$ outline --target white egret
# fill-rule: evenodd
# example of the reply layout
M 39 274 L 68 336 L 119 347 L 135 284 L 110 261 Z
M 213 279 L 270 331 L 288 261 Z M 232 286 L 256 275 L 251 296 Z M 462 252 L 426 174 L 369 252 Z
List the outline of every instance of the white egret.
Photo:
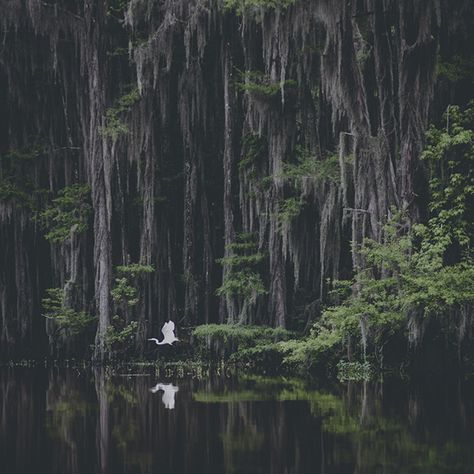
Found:
M 154 341 L 157 345 L 162 345 L 167 344 L 172 345 L 175 341 L 179 341 L 179 339 L 174 335 L 175 326 L 174 322 L 170 320 L 169 322 L 165 322 L 162 328 L 162 332 L 164 337 L 162 341 L 157 341 L 159 340 L 155 338 L 151 338 L 147 339 L 150 341 Z
M 159 390 L 163 390 L 162 401 L 164 405 L 166 409 L 174 409 L 175 405 L 175 394 L 179 391 L 179 387 L 172 384 L 164 384 L 158 383 L 153 387 L 149 390 L 153 393 L 157 393 Z

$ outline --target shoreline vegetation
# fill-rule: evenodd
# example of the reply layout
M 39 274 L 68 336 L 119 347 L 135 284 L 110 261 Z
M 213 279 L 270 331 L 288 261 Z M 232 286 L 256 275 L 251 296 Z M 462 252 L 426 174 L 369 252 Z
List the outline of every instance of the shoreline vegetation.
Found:
M 455 43 L 452 35 L 468 15 L 445 4 L 437 10 L 412 9 L 411 2 L 396 2 L 374 13 L 358 2 L 322 8 L 315 3 L 290 0 L 222 0 L 218 9 L 203 7 L 201 1 L 149 2 L 118 0 L 91 12 L 87 2 L 73 2 L 58 11 L 45 2 L 21 17 L 23 0 L 9 2 L 2 28 L 6 43 L 0 103 L 6 107 L 6 127 L 0 126 L 0 358 L 64 363 L 89 360 L 97 366 L 157 358 L 182 363 L 224 364 L 250 372 L 370 379 L 388 371 L 397 373 L 474 372 L 474 124 L 472 35 L 469 21 Z M 147 339 L 158 334 L 166 318 L 177 322 L 178 346 L 154 348 Z M 11 81 L 23 67 L 24 81 Z M 61 95 L 52 94 L 59 83 Z
M 286 329 L 247 324 L 208 324 L 195 326 L 177 347 L 160 349 L 159 357 L 208 363 L 221 363 L 256 373 L 337 376 L 342 379 L 367 380 L 385 372 L 440 372 L 454 370 L 470 372 L 473 366 L 470 322 L 474 299 L 474 270 L 472 245 L 474 241 L 474 103 L 465 108 L 450 106 L 444 116 L 444 124 L 428 129 L 422 159 L 428 171 L 430 197 L 428 206 L 429 212 L 422 223 L 413 223 L 404 209 L 391 208 L 385 223 L 379 223 L 380 240 L 366 238 L 352 250 L 358 262 L 351 279 L 328 281 L 327 303 L 309 318 L 305 331 L 291 331 Z M 139 324 L 134 318 L 133 308 L 140 305 L 139 288 L 147 274 L 156 271 L 151 265 L 131 264 L 117 268 L 116 284 L 110 293 L 117 309 L 106 338 L 108 358 L 111 362 L 135 358 L 130 348 L 138 334 Z M 256 298 L 253 288 L 257 279 L 259 289 L 263 284 L 252 266 L 261 262 L 263 256 L 255 253 L 255 243 L 252 236 L 241 236 L 236 244 L 227 247 L 229 254 L 218 262 L 231 268 L 217 293 L 222 296 L 223 288 L 230 288 L 226 297 Z M 43 303 L 47 317 L 55 322 L 65 335 L 73 336 L 87 330 L 95 319 L 68 307 L 65 293 L 55 289 Z M 254 276 L 250 283 L 236 278 L 244 271 Z M 147 360 L 154 352 L 146 345 L 142 352 Z

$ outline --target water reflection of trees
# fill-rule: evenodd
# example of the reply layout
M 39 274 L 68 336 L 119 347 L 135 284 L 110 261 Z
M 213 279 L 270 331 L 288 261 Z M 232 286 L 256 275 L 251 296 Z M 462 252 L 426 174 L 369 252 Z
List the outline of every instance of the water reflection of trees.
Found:
M 342 473 L 469 472 L 474 462 L 473 401 L 469 391 L 460 384 L 429 385 L 412 387 L 401 384 L 348 384 L 331 391 L 309 389 L 304 382 L 256 377 L 226 380 L 222 378 L 193 381 L 178 381 L 179 393 L 174 410 L 167 410 L 159 397 L 148 390 L 158 382 L 153 376 L 132 377 L 107 375 L 103 370 L 81 373 L 57 370 L 48 372 L 28 371 L 2 372 L 0 379 L 1 410 L 0 427 L 0 461 L 6 472 L 24 473 L 42 471 L 52 473 L 128 473 L 149 474 L 157 472 L 190 473 L 200 472 L 291 473 L 309 472 Z

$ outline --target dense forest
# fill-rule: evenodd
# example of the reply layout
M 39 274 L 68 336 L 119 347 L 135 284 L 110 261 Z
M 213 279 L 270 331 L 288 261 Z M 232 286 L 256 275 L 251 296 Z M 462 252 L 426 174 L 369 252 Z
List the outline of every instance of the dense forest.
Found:
M 176 322 L 179 336 L 205 356 L 228 357 L 240 347 L 239 362 L 312 369 L 322 365 L 361 362 L 359 369 L 407 364 L 462 366 L 473 364 L 474 239 L 474 2 L 467 0 L 0 0 L 0 354 L 2 358 L 75 357 L 104 361 L 115 357 L 138 358 L 149 353 L 148 337 L 155 336 L 168 318 Z

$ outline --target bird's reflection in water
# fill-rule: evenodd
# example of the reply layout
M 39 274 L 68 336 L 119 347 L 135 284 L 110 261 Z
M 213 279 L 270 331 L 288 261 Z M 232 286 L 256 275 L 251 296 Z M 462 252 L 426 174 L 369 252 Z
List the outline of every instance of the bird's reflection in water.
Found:
M 171 383 L 167 384 L 158 383 L 154 387 L 150 388 L 151 393 L 156 393 L 161 390 L 163 391 L 162 399 L 163 405 L 164 403 L 166 409 L 170 409 L 171 410 L 175 408 L 175 394 L 179 391 L 179 387 L 172 384 Z

